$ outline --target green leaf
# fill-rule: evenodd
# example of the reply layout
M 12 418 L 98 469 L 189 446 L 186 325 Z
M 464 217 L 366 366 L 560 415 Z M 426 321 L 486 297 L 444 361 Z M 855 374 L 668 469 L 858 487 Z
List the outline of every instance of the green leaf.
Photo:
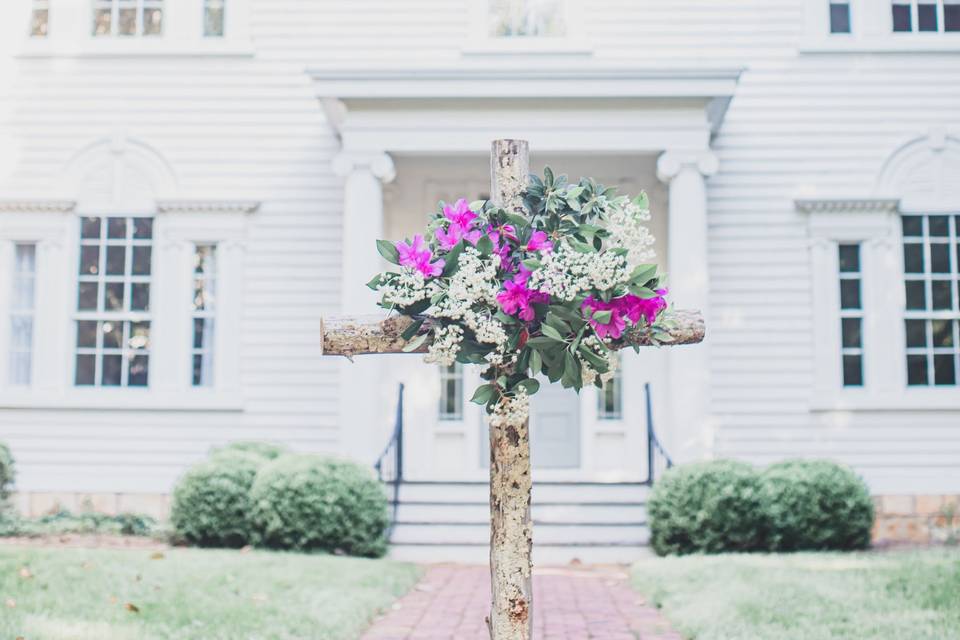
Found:
M 493 244 L 488 236 L 484 235 L 479 240 L 476 245 L 477 250 L 483 255 L 486 256 L 491 254 L 493 250 Z
M 529 352 L 530 353 L 529 360 L 529 367 L 532 375 L 536 375 L 541 372 L 542 360 L 541 356 L 539 352 L 531 349 Z
M 445 264 L 442 272 L 442 276 L 451 276 L 457 271 L 459 258 L 464 248 L 464 242 L 461 240 L 452 248 L 444 258 Z
M 469 209 L 474 212 L 480 212 L 483 210 L 484 206 L 487 201 L 485 200 L 477 200 L 469 203 Z
M 366 285 L 369 289 L 375 290 L 378 288 L 381 282 L 381 275 L 379 274 L 373 277 Z
M 533 258 L 528 258 L 530 259 L 523 260 L 522 263 L 528 270 L 534 271 L 542 266 L 542 264 L 539 259 Z
M 580 364 L 574 356 L 569 352 L 565 352 L 564 357 L 563 373 L 561 382 L 566 389 L 572 387 L 578 390 L 582 387 L 582 381 Z
M 533 348 L 538 349 L 546 349 L 553 346 L 557 346 L 557 341 L 552 338 L 544 337 L 536 337 L 528 339 L 527 344 Z
M 555 340 L 560 341 L 564 341 L 563 337 L 559 331 L 553 327 L 547 324 L 541 324 L 541 332 L 546 336 Z
M 595 311 L 592 315 L 592 319 L 596 322 L 602 324 L 607 324 L 611 321 L 612 311 L 610 310 L 603 310 L 599 311 Z
M 532 395 L 536 393 L 540 388 L 540 384 L 537 380 L 528 378 L 518 383 L 516 386 L 522 388 L 526 391 L 528 395 Z
M 647 193 L 644 191 L 642 191 L 634 198 L 633 203 L 637 206 L 642 209 L 649 209 L 649 199 Z
M 425 319 L 416 320 L 401 333 L 401 338 L 408 341 L 415 336 L 423 324 Z
M 592 367 L 601 373 L 605 373 L 609 368 L 609 362 L 585 346 L 580 346 L 578 351 L 583 359 L 590 363 Z
M 377 240 L 376 243 L 377 249 L 381 256 L 389 262 L 393 264 L 399 265 L 399 253 L 394 243 L 386 240 Z
M 547 313 L 546 317 L 544 321 L 545 323 L 558 331 L 562 335 L 569 334 L 572 330 L 569 325 L 558 317 L 551 311 Z
M 416 350 L 423 345 L 429 336 L 427 334 L 423 334 L 416 337 L 403 346 L 402 351 L 405 352 L 412 352 Z
M 544 169 L 544 182 L 547 186 L 551 185 L 554 181 L 554 174 L 552 170 L 548 165 Z
M 493 398 L 496 393 L 496 387 L 492 384 L 485 384 L 478 387 L 471 398 L 470 401 L 477 404 L 484 405 Z

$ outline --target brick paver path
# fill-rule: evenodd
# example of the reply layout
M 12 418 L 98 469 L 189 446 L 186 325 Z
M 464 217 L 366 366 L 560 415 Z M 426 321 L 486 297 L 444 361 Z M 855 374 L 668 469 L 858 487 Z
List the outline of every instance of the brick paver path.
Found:
M 539 640 L 583 640 L 591 638 L 609 640 L 681 640 L 681 636 L 672 630 L 662 615 L 629 587 L 627 570 L 619 567 L 564 567 L 536 569 L 534 573 L 534 639 Z M 372 625 L 361 640 L 485 640 L 489 638 L 484 619 L 489 609 L 489 572 L 486 566 L 434 565 L 429 567 L 420 583 Z

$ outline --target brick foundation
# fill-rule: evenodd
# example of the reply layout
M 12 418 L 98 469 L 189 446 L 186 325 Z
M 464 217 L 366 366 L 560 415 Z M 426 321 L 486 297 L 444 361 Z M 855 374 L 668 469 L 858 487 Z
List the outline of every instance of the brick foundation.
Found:
M 960 493 L 949 495 L 886 495 L 874 497 L 876 516 L 872 536 L 875 544 L 900 543 L 904 542 L 922 544 L 953 542 L 960 542 Z

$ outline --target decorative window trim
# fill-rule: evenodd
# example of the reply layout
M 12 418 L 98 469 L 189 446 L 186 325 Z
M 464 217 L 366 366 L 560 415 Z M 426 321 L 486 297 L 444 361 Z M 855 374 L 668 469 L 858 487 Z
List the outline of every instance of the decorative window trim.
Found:
M 495 37 L 487 35 L 487 25 L 489 0 L 469 0 L 469 35 L 466 43 L 461 50 L 462 55 L 527 55 L 532 54 L 555 55 L 574 55 L 589 56 L 593 54 L 594 47 L 584 36 L 582 26 L 583 0 L 565 0 L 565 19 L 567 26 L 567 35 L 555 37 Z

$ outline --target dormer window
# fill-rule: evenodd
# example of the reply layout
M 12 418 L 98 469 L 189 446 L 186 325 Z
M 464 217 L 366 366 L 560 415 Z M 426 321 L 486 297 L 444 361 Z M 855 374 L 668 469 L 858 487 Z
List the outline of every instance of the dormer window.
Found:
M 960 0 L 892 0 L 891 11 L 892 31 L 896 33 L 916 33 L 960 32 Z
M 829 12 L 830 34 L 847 34 L 851 33 L 851 8 L 849 2 L 829 2 Z
M 34 38 L 46 38 L 48 34 L 49 10 L 49 0 L 33 0 L 31 4 L 30 36 Z
M 93 9 L 93 37 L 122 36 L 162 36 L 163 24 L 163 0 L 94 0 Z
M 224 8 L 225 0 L 203 0 L 204 14 L 204 24 L 203 33 L 204 37 L 224 37 Z
M 488 36 L 493 38 L 536 37 L 563 37 L 568 35 L 566 4 L 565 0 L 489 0 L 488 17 Z

